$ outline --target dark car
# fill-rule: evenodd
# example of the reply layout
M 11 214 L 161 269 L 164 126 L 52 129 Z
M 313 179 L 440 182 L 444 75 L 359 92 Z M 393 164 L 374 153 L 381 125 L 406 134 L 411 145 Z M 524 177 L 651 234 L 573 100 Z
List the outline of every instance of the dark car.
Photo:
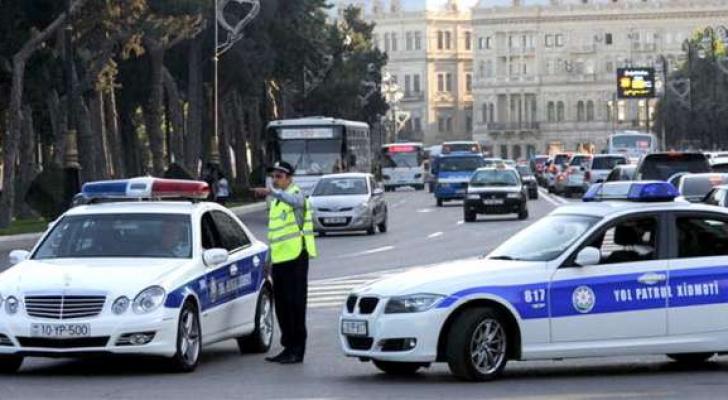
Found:
M 707 158 L 703 153 L 693 152 L 668 152 L 666 153 L 653 153 L 645 155 L 639 162 L 635 175 L 635 180 L 655 180 L 668 181 L 673 175 L 684 172 L 693 173 L 700 173 L 711 172 L 711 168 Z
M 529 165 L 520 164 L 516 168 L 521 178 L 522 183 L 526 186 L 528 193 L 530 199 L 538 199 L 539 196 L 538 191 L 538 183 L 536 178 Z
M 464 218 L 465 222 L 472 222 L 476 220 L 478 214 L 505 214 L 516 213 L 521 220 L 528 218 L 527 197 L 527 189 L 520 179 L 518 172 L 513 168 L 503 166 L 482 168 L 475 171 L 469 182 L 466 198 L 463 204 Z
M 636 169 L 636 165 L 619 165 L 614 167 L 605 180 L 605 182 L 622 181 L 633 181 Z

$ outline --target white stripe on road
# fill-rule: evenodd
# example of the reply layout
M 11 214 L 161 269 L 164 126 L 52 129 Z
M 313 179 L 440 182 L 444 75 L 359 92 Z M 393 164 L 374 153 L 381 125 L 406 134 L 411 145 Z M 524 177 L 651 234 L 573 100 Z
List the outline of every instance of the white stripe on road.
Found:
M 541 197 L 548 202 L 557 207 L 561 205 L 560 203 L 553 199 L 551 197 L 548 193 L 544 193 L 546 192 L 544 191 L 541 192 Z
M 464 220 L 459 220 L 461 221 L 457 221 L 457 225 L 462 225 L 464 224 Z
M 309 303 L 308 308 L 314 309 L 317 308 L 336 308 L 340 307 L 344 304 L 344 300 L 339 302 L 335 302 L 317 303 Z
M 430 239 L 438 237 L 443 235 L 443 232 L 436 232 L 429 235 L 428 234 L 428 239 Z
M 389 251 L 394 249 L 394 246 L 385 246 L 383 247 L 377 248 L 358 253 L 355 255 L 367 255 L 372 254 Z
M 426 208 L 424 209 L 420 209 L 416 211 L 419 213 L 429 213 L 434 212 L 434 210 L 430 208 Z

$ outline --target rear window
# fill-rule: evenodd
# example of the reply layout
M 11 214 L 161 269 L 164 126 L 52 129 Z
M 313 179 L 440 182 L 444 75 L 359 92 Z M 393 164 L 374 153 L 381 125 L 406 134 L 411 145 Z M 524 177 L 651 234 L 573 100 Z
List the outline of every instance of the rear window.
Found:
M 589 161 L 592 158 L 589 156 L 574 156 L 571 161 L 570 164 L 572 166 L 587 166 Z
M 701 201 L 715 186 L 728 182 L 728 175 L 713 175 L 711 176 L 695 176 L 697 177 L 685 176 L 683 179 L 681 190 L 682 194 L 688 199 L 697 201 Z
M 555 164 L 558 165 L 564 164 L 569 162 L 569 160 L 570 156 L 566 154 L 560 154 L 555 156 L 554 161 Z
M 627 160 L 622 157 L 594 157 L 592 164 L 592 170 L 611 170 L 618 165 L 623 165 L 627 164 Z
M 697 173 L 710 172 L 710 167 L 707 160 L 703 154 L 695 153 L 679 153 L 677 154 L 655 154 L 647 155 L 643 160 L 638 172 L 638 178 L 642 180 L 661 180 L 665 181 L 675 174 L 681 172 Z
M 720 164 L 714 165 L 712 167 L 712 171 L 717 172 L 728 172 L 728 163 L 724 164 Z

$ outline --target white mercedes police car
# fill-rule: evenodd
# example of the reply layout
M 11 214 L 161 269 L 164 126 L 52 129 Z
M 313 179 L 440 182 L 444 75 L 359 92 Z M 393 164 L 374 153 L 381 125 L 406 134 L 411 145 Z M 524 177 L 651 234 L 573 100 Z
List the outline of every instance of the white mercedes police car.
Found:
M 509 359 L 526 360 L 644 354 L 665 354 L 678 362 L 697 362 L 728 351 L 728 209 L 673 200 L 679 193 L 667 182 L 617 182 L 596 185 L 585 196 L 586 202 L 563 206 L 519 233 L 481 259 L 458 261 L 435 267 L 415 270 L 366 285 L 353 291 L 343 309 L 339 325 L 341 347 L 347 356 L 373 361 L 380 370 L 395 374 L 411 373 L 434 362 L 447 362 L 453 374 L 465 380 L 489 380 L 500 375 Z
M 273 332 L 272 299 L 267 260 L 268 249 L 227 209 L 214 203 L 198 201 L 207 197 L 209 190 L 207 183 L 149 178 L 86 183 L 81 191 L 86 204 L 72 208 L 54 222 L 31 252 L 16 250 L 11 253 L 12 268 L 0 274 L 0 372 L 16 372 L 25 357 L 80 357 L 97 354 L 138 354 L 166 357 L 175 370 L 187 372 L 196 368 L 203 345 L 228 339 L 237 339 L 241 352 L 264 352 L 270 348 Z M 163 198 L 189 199 L 185 201 L 158 201 Z

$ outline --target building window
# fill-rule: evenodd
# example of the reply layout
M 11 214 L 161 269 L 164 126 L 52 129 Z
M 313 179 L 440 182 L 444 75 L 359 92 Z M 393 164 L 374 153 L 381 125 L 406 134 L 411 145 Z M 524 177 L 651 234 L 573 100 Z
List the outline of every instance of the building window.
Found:
M 521 152 L 521 146 L 519 145 L 514 145 L 513 148 L 513 159 L 516 160 L 520 159 L 522 155 Z
M 588 100 L 586 104 L 586 120 L 589 121 L 594 121 L 595 117 L 594 112 L 594 103 L 592 100 Z
M 451 73 L 447 73 L 446 75 L 445 84 L 446 84 L 445 91 L 448 92 L 452 92 L 452 75 Z
M 577 121 L 581 122 L 585 120 L 585 105 L 583 101 L 579 100 L 577 103 Z
M 472 48 L 472 36 L 471 32 L 465 32 L 465 49 L 467 50 L 471 50 Z
M 444 46 L 444 34 L 442 31 L 438 31 L 437 34 L 437 48 L 438 50 L 442 50 Z
M 614 105 L 613 101 L 608 101 L 607 104 L 607 121 L 613 122 L 614 116 Z
M 558 47 L 563 47 L 564 45 L 564 35 L 562 34 L 559 34 L 555 35 L 555 46 Z
M 493 62 L 489 60 L 485 62 L 485 76 L 489 78 L 494 76 L 493 66 Z
M 446 120 L 446 126 L 447 132 L 451 132 L 453 131 L 452 118 L 453 117 L 447 117 Z
M 468 133 L 472 132 L 473 128 L 472 119 L 473 118 L 469 115 L 465 117 L 465 122 L 466 130 Z
M 619 122 L 622 122 L 626 120 L 626 103 L 624 100 L 620 100 L 617 104 L 617 118 Z
M 529 159 L 536 155 L 536 149 L 535 145 L 531 144 L 529 144 L 527 145 L 526 146 L 527 149 L 526 154 L 527 152 L 526 157 Z
M 415 50 L 421 50 L 422 47 L 421 32 L 420 33 L 419 31 L 414 33 L 414 46 Z
M 488 117 L 488 103 L 483 103 L 481 107 L 481 119 L 484 124 L 488 122 L 489 122 Z
M 452 46 L 451 37 L 451 33 L 450 31 L 446 31 L 445 34 L 445 48 L 449 50 Z
M 374 34 L 372 37 L 372 39 L 374 47 L 381 50 L 380 42 L 380 38 L 378 34 Z
M 409 75 L 405 75 L 405 96 L 409 97 L 411 93 L 411 76 Z
M 508 38 L 508 47 L 510 48 L 514 48 L 514 38 L 511 34 Z
M 472 91 L 472 74 L 468 74 L 470 73 L 466 74 L 466 93 L 471 93 Z
M 438 131 L 441 133 L 445 132 L 445 118 L 441 117 L 439 117 L 438 120 Z
M 494 105 L 493 103 L 490 103 L 488 107 L 489 109 L 488 118 L 488 122 L 492 122 L 491 123 L 495 121 L 495 117 L 494 110 L 495 110 Z
M 482 79 L 483 78 L 485 77 L 485 63 L 482 61 L 480 61 L 478 65 L 478 77 Z
M 407 32 L 406 35 L 406 49 L 407 51 L 411 51 L 413 48 L 413 43 L 412 32 Z
M 384 46 L 385 52 L 389 52 L 391 48 L 390 45 L 390 35 L 389 33 L 385 33 L 384 36 Z
M 420 132 L 422 131 L 421 118 L 419 117 L 415 117 L 413 120 L 414 127 L 414 131 L 416 132 Z
M 492 37 L 487 37 L 486 40 L 485 47 L 486 49 L 490 49 L 493 48 L 492 39 Z
M 554 35 L 550 34 L 546 34 L 548 35 L 545 35 L 545 47 L 554 47 Z
M 565 106 L 563 102 L 559 101 L 557 104 L 557 121 L 562 123 L 565 119 Z
M 414 93 L 418 93 L 417 94 L 421 92 L 420 80 L 420 76 L 419 74 L 415 74 L 413 77 L 413 89 Z
M 444 78 L 444 74 L 437 74 L 437 86 L 438 92 L 444 92 L 445 90 Z
M 392 39 L 391 48 L 393 53 L 394 52 L 398 51 L 398 44 L 397 35 L 396 33 L 392 33 L 391 37 Z
M 605 44 L 608 45 L 612 45 L 613 43 L 613 37 L 611 33 L 606 33 L 605 36 Z
M 479 37 L 478 40 L 478 49 L 482 50 L 485 49 L 485 38 L 483 37 Z
M 546 106 L 546 117 L 549 122 L 553 122 L 556 121 L 556 106 L 555 106 L 553 101 L 549 101 L 547 105 Z
M 501 145 L 500 148 L 501 158 L 504 159 L 508 159 L 508 146 L 506 145 Z

